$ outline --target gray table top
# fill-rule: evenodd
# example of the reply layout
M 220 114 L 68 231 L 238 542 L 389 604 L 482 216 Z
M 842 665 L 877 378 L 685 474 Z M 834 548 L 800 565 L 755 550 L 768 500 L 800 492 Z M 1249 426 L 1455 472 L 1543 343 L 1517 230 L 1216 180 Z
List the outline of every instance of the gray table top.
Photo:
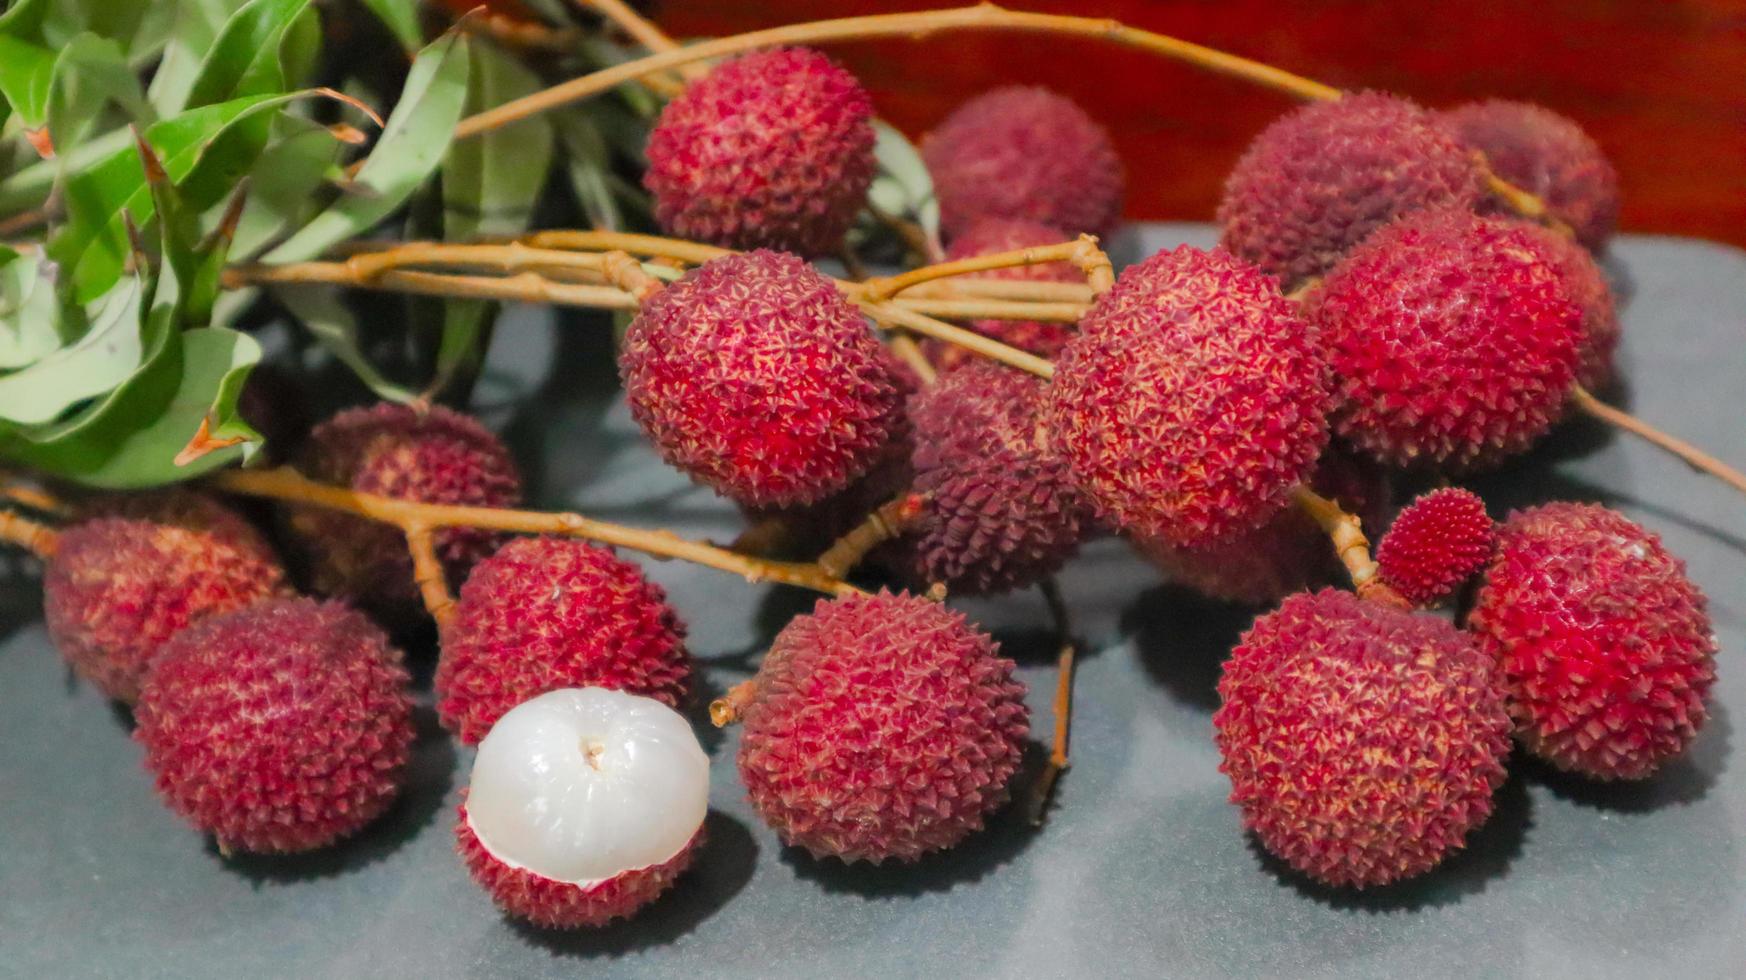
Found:
M 1746 951 L 1746 768 L 1730 758 L 1731 720 L 1746 713 L 1746 502 L 1652 450 L 1579 421 L 1481 487 L 1495 511 L 1544 499 L 1606 500 L 1660 533 L 1708 593 L 1723 653 L 1710 723 L 1689 755 L 1641 786 L 1590 786 L 1517 762 L 1494 816 L 1464 852 L 1424 879 L 1364 894 L 1324 891 L 1283 873 L 1242 834 L 1210 735 L 1219 659 L 1253 614 L 1196 599 L 1170 586 L 1113 540 L 1096 543 L 1062 578 L 1089 651 L 1079 673 L 1073 759 L 1046 827 L 1034 832 L 1008 811 L 982 836 L 911 868 L 846 868 L 785 850 L 748 809 L 733 766 L 737 735 L 705 733 L 714 761 L 709 843 L 691 876 L 635 921 L 594 933 L 547 935 L 500 919 L 452 853 L 451 820 L 471 756 L 439 733 L 427 711 L 406 799 L 361 838 L 303 859 L 226 859 L 157 803 L 123 715 L 69 676 L 44 635 L 34 571 L 17 563 L 0 592 L 0 976 L 161 977 L 886 975 L 1115 976 L 1289 975 L 1294 976 L 1739 976 Z M 535 501 L 689 534 L 728 537 L 738 523 L 733 509 L 656 462 L 611 390 L 603 333 L 535 310 L 511 310 L 480 398 L 534 475 Z M 1627 236 L 1614 249 L 1631 289 L 1622 359 L 1632 410 L 1742 464 L 1746 449 L 1732 400 L 1745 385 L 1746 253 L 1694 241 Z M 647 565 L 690 625 L 690 644 L 716 688 L 742 678 L 776 628 L 813 598 L 677 563 Z M 1049 730 L 1052 671 L 1040 600 L 1026 594 L 962 604 L 1023 663 L 1039 733 Z M 1203 226 L 1155 226 L 1129 233 L 1129 253 L 1211 236 Z

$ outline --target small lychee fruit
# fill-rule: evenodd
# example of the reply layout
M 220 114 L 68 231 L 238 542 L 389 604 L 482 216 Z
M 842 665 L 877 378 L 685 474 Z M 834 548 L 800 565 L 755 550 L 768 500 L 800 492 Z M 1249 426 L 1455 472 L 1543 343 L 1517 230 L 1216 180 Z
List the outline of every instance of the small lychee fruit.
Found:
M 754 808 L 787 844 L 848 861 L 914 860 L 929 852 L 952 846 L 983 825 L 984 817 L 1006 801 L 1009 780 L 1019 767 L 1028 721 L 1023 685 L 1013 677 L 1013 663 L 998 656 L 995 641 L 969 625 L 960 613 L 913 595 L 882 593 L 821 600 L 811 614 L 797 616 L 776 638 L 740 710 L 744 728 L 737 762 Z
M 1012 86 L 990 90 L 961 104 L 925 138 L 920 148 L 940 204 L 942 228 L 948 240 L 968 231 L 977 220 L 990 217 L 1022 219 L 1049 225 L 1072 234 L 1109 232 L 1119 220 L 1125 191 L 1123 167 L 1106 130 L 1072 100 L 1042 87 Z
M 754 508 L 792 506 L 821 500 L 848 486 L 879 459 L 900 420 L 902 398 L 888 356 L 856 309 L 846 301 L 831 282 L 798 257 L 759 250 L 716 259 L 690 271 L 646 301 L 625 336 L 618 364 L 633 415 L 666 461 L 733 500 Z
M 1436 116 L 1406 99 L 1380 92 L 1363 92 L 1302 107 L 1271 124 L 1249 146 L 1228 177 L 1217 218 L 1223 227 L 1221 245 L 1292 287 L 1324 273 L 1375 230 L 1394 219 L 1422 209 L 1471 209 L 1481 200 L 1482 185 L 1471 153 Z
M 1463 845 L 1466 835 L 1491 815 L 1494 792 L 1504 779 L 1510 727 L 1496 665 L 1448 621 L 1329 590 L 1295 595 L 1256 621 L 1225 663 L 1219 690 L 1223 704 L 1213 717 L 1217 742 L 1243 822 L 1267 850 L 1318 881 L 1337 886 L 1372 887 L 1424 873 Z
M 1568 236 L 1537 224 L 1518 222 L 1540 246 L 1542 256 L 1557 270 L 1567 293 L 1582 311 L 1582 335 L 1579 347 L 1578 384 L 1592 392 L 1603 389 L 1615 379 L 1615 355 L 1621 336 L 1621 326 L 1612 289 L 1605 272 L 1590 252 Z
M 173 638 L 148 671 L 136 712 L 136 733 L 163 800 L 197 828 L 216 837 L 220 849 L 265 853 L 306 851 L 328 845 L 359 830 L 386 810 L 398 794 L 414 733 L 402 656 L 370 620 L 340 604 L 301 599 L 272 599 L 197 623 Z
M 1604 250 L 1616 227 L 1620 205 L 1618 175 L 1598 145 L 1576 122 L 1544 107 L 1530 103 L 1504 100 L 1487 100 L 1458 106 L 1438 114 L 1458 139 L 1472 149 L 1482 152 L 1494 174 L 1543 199 L 1553 215 L 1572 228 L 1584 246 L 1596 252 Z M 1493 204 L 1493 210 L 1504 211 L 1501 204 Z
M 691 663 L 683 644 L 684 630 L 659 587 L 645 579 L 640 568 L 607 550 L 571 538 L 517 538 L 477 565 L 462 588 L 450 622 L 443 630 L 441 653 L 434 682 L 440 721 L 466 744 L 476 744 L 509 709 L 544 692 L 561 688 L 594 687 L 628 691 L 678 708 L 688 696 Z
M 1422 495 L 1401 511 L 1377 546 L 1378 573 L 1384 583 L 1415 605 L 1430 605 L 1451 594 L 1484 566 L 1491 555 L 1494 539 L 1494 524 L 1487 514 L 1483 500 L 1467 489 L 1447 487 Z
M 632 915 L 667 890 L 690 865 L 702 839 L 709 787 L 709 761 L 686 720 L 661 702 L 620 691 L 586 688 L 552 690 L 519 705 L 500 718 L 480 744 L 455 831 L 458 851 L 471 874 L 505 913 L 547 928 L 598 926 Z
M 953 238 L 945 257 L 951 261 L 1025 248 L 1057 244 L 1073 237 L 1052 226 L 1023 219 L 983 217 L 969 224 L 962 233 Z M 1053 322 L 990 319 L 972 320 L 967 326 L 976 332 L 1047 359 L 1055 356 L 1074 334 L 1070 325 Z M 964 277 L 1022 281 L 1077 283 L 1083 281 L 1082 274 L 1069 263 L 1053 262 L 991 270 Z M 956 345 L 930 340 L 922 345 L 930 360 L 943 371 L 978 359 L 976 355 Z
M 1307 304 L 1335 375 L 1335 431 L 1350 444 L 1385 465 L 1465 469 L 1488 465 L 1528 447 L 1560 418 L 1576 375 L 1582 331 L 1581 312 L 1533 236 L 1519 224 L 1452 211 L 1420 211 L 1378 231 L 1331 272 Z
M 1688 747 L 1706 720 L 1706 699 L 1715 677 L 1716 640 L 1702 592 L 1688 579 L 1683 562 L 1666 551 L 1658 537 L 1621 515 L 1598 505 L 1554 503 L 1512 513 L 1500 530 L 1496 549 L 1467 622 L 1483 649 L 1501 664 L 1518 739 L 1534 754 L 1564 769 L 1601 779 L 1643 779 Z
M 98 503 L 94 516 L 61 532 L 56 550 L 44 571 L 44 614 L 50 637 L 74 669 L 109 697 L 130 703 L 136 700 L 145 671 L 167 641 L 194 622 L 288 592 L 283 570 L 269 545 L 249 523 L 210 497 L 185 490 L 114 498 Z
M 1207 253 L 1184 245 L 1128 268 L 1082 319 L 1079 334 L 1059 356 L 1044 413 L 1050 441 L 1102 518 L 1131 535 L 1161 540 L 1175 547 L 1198 548 L 1258 527 L 1286 505 L 1292 488 L 1309 477 L 1327 439 L 1328 394 L 1324 361 L 1297 306 L 1280 295 L 1275 281 L 1219 248 Z
M 856 77 L 822 54 L 809 48 L 780 48 L 749 53 L 719 65 L 667 104 L 649 137 L 644 185 L 654 195 L 656 220 L 667 233 L 736 249 L 773 248 L 812 257 L 835 250 L 864 204 L 875 171 L 871 99 Z

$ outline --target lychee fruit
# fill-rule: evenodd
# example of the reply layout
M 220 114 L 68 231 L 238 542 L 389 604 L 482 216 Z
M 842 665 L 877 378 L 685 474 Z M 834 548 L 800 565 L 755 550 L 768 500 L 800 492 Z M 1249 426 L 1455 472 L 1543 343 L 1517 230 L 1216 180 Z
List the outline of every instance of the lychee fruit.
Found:
M 148 671 L 136 712 L 136 733 L 163 800 L 193 825 L 216 838 L 220 849 L 265 853 L 300 852 L 328 845 L 359 830 L 386 810 L 398 794 L 414 736 L 407 676 L 400 654 L 370 620 L 340 604 L 301 599 L 273 599 L 196 623 L 170 641 Z
M 1249 146 L 1228 177 L 1217 218 L 1223 227 L 1221 245 L 1291 287 L 1324 273 L 1375 230 L 1398 217 L 1423 209 L 1472 209 L 1482 198 L 1482 184 L 1471 153 L 1435 115 L 1406 99 L 1380 92 L 1363 92 L 1302 107 L 1271 124 Z
M 1480 570 L 1491 556 L 1495 526 L 1486 512 L 1484 501 L 1469 490 L 1450 486 L 1422 495 L 1401 511 L 1377 546 L 1378 573 L 1385 584 L 1414 605 L 1429 606 L 1449 595 Z
M 1010 86 L 991 90 L 962 103 L 923 140 L 920 151 L 932 178 L 940 206 L 942 229 L 949 240 L 968 231 L 976 221 L 988 217 L 1022 219 L 1048 225 L 1070 233 L 1107 233 L 1120 218 L 1125 186 L 1123 167 L 1106 130 L 1072 100 L 1042 87 Z
M 1201 548 L 1260 526 L 1287 504 L 1292 489 L 1309 477 L 1327 439 L 1326 417 L 1330 404 L 1323 358 L 1297 305 L 1283 298 L 1271 278 L 1219 248 L 1207 253 L 1184 245 L 1128 268 L 1086 314 L 1077 337 L 1060 354 L 1043 415 L 1051 443 L 1103 519 L 1127 533 L 1184 548 Z
M 1568 295 L 1582 311 L 1577 383 L 1590 391 L 1602 390 L 1615 379 L 1615 355 L 1621 336 L 1621 327 L 1611 286 L 1605 273 L 1592 254 L 1570 237 L 1537 224 L 1518 222 L 1539 245 L 1542 255 L 1557 271 Z
M 1716 641 L 1702 592 L 1688 579 L 1683 562 L 1666 551 L 1658 537 L 1621 515 L 1598 505 L 1554 503 L 1512 513 L 1500 530 L 1496 549 L 1467 622 L 1483 649 L 1501 664 L 1518 739 L 1533 753 L 1563 769 L 1602 779 L 1643 779 L 1688 747 L 1706 720 L 1706 699 L 1715 677 Z
M 812 256 L 834 251 L 864 205 L 875 170 L 871 98 L 857 79 L 826 56 L 809 48 L 780 48 L 749 53 L 718 65 L 667 104 L 649 137 L 644 185 L 653 195 L 656 219 L 667 233 L 737 249 L 771 248 Z
M 1265 848 L 1304 874 L 1329 885 L 1365 888 L 1423 874 L 1461 846 L 1468 834 L 1491 815 L 1494 792 L 1504 779 L 1510 727 L 1497 667 L 1467 636 L 1444 620 L 1365 600 L 1332 589 L 1295 595 L 1256 621 L 1225 663 L 1219 690 L 1223 705 L 1214 715 L 1216 739 L 1243 822 Z
M 599 688 L 549 690 L 505 713 L 480 743 L 455 831 L 459 853 L 472 875 L 505 913 L 549 929 L 600 926 L 630 916 L 665 892 L 692 861 L 702 838 L 709 786 L 709 761 L 686 720 L 669 707 L 650 698 Z
M 99 502 L 92 517 L 62 531 L 44 573 L 44 614 L 51 639 L 76 671 L 110 697 L 130 704 L 138 699 L 143 673 L 169 640 L 192 623 L 288 592 L 282 567 L 268 544 L 248 522 L 207 496 L 186 490 L 114 498 Z
M 811 614 L 797 616 L 777 637 L 756 677 L 729 697 L 744 691 L 739 769 L 754 808 L 787 844 L 850 862 L 908 861 L 955 844 L 983 826 L 984 817 L 1007 800 L 1008 782 L 1019 766 L 1029 719 L 1022 684 L 1013 677 L 1013 663 L 998 656 L 995 641 L 969 625 L 960 613 L 913 595 L 882 593 L 821 600 Z
M 633 416 L 668 462 L 733 500 L 754 508 L 793 506 L 821 500 L 848 486 L 878 461 L 902 415 L 900 390 L 886 353 L 859 313 L 826 278 L 799 258 L 766 250 L 718 258 L 692 270 L 645 302 L 625 336 L 618 363 Z
M 1420 211 L 1378 231 L 1331 272 L 1307 304 L 1335 375 L 1334 430 L 1350 444 L 1385 465 L 1468 469 L 1488 465 L 1528 447 L 1560 418 L 1576 375 L 1582 331 L 1580 309 L 1570 297 L 1556 268 L 1544 258 L 1537 239 L 1520 224 L 1453 211 Z
M 301 453 L 298 468 L 312 479 L 390 498 L 440 504 L 513 507 L 521 501 L 521 478 L 513 458 L 502 442 L 476 419 L 437 405 L 424 410 L 383 402 L 374 406 L 343 411 L 315 428 Z M 409 553 L 401 531 L 389 525 L 321 508 L 293 507 L 287 520 L 308 564 L 314 590 L 392 616 L 406 615 L 418 609 L 419 596 Z M 442 528 L 433 535 L 437 553 L 451 579 L 460 580 L 474 563 L 492 553 L 502 536 L 479 528 Z
M 1051 226 L 1023 219 L 982 217 L 969 224 L 964 231 L 953 239 L 947 250 L 946 259 L 951 261 L 1026 248 L 1057 244 L 1073 237 Z M 1047 359 L 1055 356 L 1074 334 L 1070 325 L 1051 322 L 991 319 L 982 319 L 969 322 L 970 329 L 1001 342 Z M 1052 262 L 990 270 L 963 277 L 1024 281 L 1075 283 L 1083 281 L 1082 274 L 1069 262 Z M 978 359 L 976 355 L 956 345 L 930 340 L 923 343 L 924 352 L 935 365 L 944 370 Z
M 1504 100 L 1489 100 L 1457 106 L 1438 115 L 1463 144 L 1484 154 L 1492 172 L 1510 183 L 1543 199 L 1553 215 L 1572 228 L 1584 246 L 1596 252 L 1604 250 L 1617 225 L 1620 201 L 1617 172 L 1593 139 L 1575 121 L 1536 104 Z M 1502 211 L 1502 204 L 1494 204 L 1492 209 Z
M 466 744 L 476 744 L 509 709 L 535 696 L 558 688 L 595 687 L 628 691 L 678 708 L 688 696 L 691 662 L 683 644 L 684 630 L 660 587 L 646 580 L 639 567 L 606 550 L 577 540 L 557 538 L 517 538 L 477 565 L 462 588 L 450 622 L 443 629 L 441 652 L 434 683 L 440 721 Z

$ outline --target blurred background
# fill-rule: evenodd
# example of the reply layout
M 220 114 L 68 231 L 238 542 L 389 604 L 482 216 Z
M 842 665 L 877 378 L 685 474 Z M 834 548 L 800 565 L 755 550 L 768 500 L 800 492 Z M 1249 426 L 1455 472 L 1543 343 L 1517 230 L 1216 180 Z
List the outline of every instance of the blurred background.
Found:
M 1706 237 L 1746 245 L 1746 0 L 1482 0 L 1472 3 L 1353 0 L 1272 3 L 1259 0 L 1009 0 L 1011 8 L 1107 17 L 1257 59 L 1340 87 L 1389 89 L 1436 107 L 1489 96 L 1534 100 L 1578 120 L 1597 140 L 1619 168 L 1623 187 L 1622 229 Z M 1130 172 L 1129 218 L 1211 220 L 1225 174 L 1250 138 L 1293 103 L 1279 95 L 1108 43 L 1040 35 L 960 33 L 937 38 L 830 45 L 829 51 L 857 72 L 874 93 L 880 115 L 917 138 L 962 100 L 991 86 L 1014 82 L 1040 83 L 1073 97 L 1110 128 Z M 960 5 L 952 0 L 730 0 L 666 0 L 658 6 L 661 24 L 677 36 L 724 35 L 797 21 Z

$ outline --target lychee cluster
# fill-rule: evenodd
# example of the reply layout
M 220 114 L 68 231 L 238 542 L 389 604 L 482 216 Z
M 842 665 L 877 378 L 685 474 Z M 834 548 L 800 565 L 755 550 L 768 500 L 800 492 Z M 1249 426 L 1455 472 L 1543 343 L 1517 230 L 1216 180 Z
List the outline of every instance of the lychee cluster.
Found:
M 1384 583 L 1415 605 L 1430 605 L 1449 595 L 1483 567 L 1491 556 L 1494 537 L 1494 524 L 1486 512 L 1484 502 L 1473 492 L 1452 486 L 1423 495 L 1401 511 L 1377 547 L 1378 573 Z
M 947 250 L 946 260 L 951 261 L 996 253 L 1060 243 L 1073 237 L 1052 226 L 1023 219 L 984 217 L 974 221 L 953 239 Z M 1045 358 L 1053 358 L 1072 336 L 1074 330 L 1067 324 L 1021 320 L 981 319 L 969 322 L 970 329 L 1009 345 Z M 1056 282 L 1072 283 L 1081 281 L 1081 274 L 1069 263 L 1054 262 L 1002 268 L 972 274 L 964 278 L 987 278 L 1017 281 Z M 958 346 L 930 340 L 923 345 L 929 359 L 941 369 L 947 369 L 975 360 L 977 356 Z
M 1665 550 L 1657 537 L 1623 516 L 1594 504 L 1556 503 L 1512 513 L 1505 523 L 1467 623 L 1481 645 L 1502 667 L 1518 738 L 1530 751 L 1562 768 L 1605 780 L 1644 778 L 1689 746 L 1706 718 L 1705 700 L 1715 677 L 1716 642 L 1703 595 L 1686 576 L 1683 563 Z
M 1593 139 L 1574 121 L 1535 104 L 1505 100 L 1489 100 L 1457 106 L 1438 115 L 1463 144 L 1484 154 L 1491 171 L 1514 185 L 1539 197 L 1554 216 L 1572 228 L 1583 245 L 1596 253 L 1604 250 L 1617 224 L 1620 203 L 1617 173 Z

